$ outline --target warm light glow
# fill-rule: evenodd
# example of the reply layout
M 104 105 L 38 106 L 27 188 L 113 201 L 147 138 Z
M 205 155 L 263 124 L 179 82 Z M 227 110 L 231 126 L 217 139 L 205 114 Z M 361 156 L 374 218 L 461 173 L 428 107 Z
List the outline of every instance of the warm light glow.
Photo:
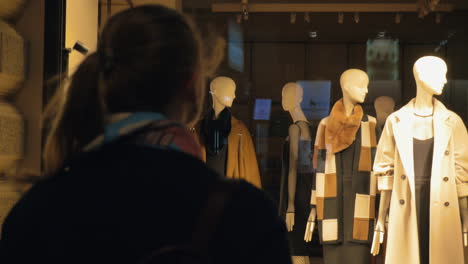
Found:
M 415 77 L 423 83 L 425 88 L 430 89 L 427 91 L 437 95 L 439 95 L 442 93 L 444 86 L 447 82 L 446 73 L 447 75 L 447 66 L 444 60 L 438 57 L 432 56 L 426 56 L 417 60 L 414 66 L 414 71 Z
M 235 82 L 230 78 L 221 76 L 214 79 L 211 83 L 210 93 L 212 94 L 214 98 L 213 99 L 217 100 L 220 104 L 227 107 L 231 107 L 236 96 L 235 97 L 236 86 Z

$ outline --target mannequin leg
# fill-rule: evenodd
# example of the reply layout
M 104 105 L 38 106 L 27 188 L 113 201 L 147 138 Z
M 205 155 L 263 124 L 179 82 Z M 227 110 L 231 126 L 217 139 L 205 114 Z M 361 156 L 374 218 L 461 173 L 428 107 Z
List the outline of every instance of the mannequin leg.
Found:
M 292 256 L 292 260 L 293 264 L 310 264 L 310 260 L 309 256 Z

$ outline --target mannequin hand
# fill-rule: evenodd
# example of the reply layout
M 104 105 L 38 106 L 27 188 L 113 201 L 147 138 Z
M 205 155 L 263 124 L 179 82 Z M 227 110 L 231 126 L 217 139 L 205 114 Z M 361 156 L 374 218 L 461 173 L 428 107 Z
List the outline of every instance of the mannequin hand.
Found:
M 289 203 L 291 204 L 288 204 L 286 216 L 286 222 L 287 230 L 288 232 L 292 232 L 294 227 L 295 221 L 295 208 L 294 203 Z
M 287 230 L 288 232 L 292 232 L 293 230 L 295 219 L 295 213 L 293 212 L 287 212 L 286 215 L 286 222 Z
M 307 242 L 307 243 L 312 241 L 313 232 L 315 227 L 315 222 L 316 212 L 314 207 L 313 209 L 311 209 L 306 227 L 304 238 L 304 241 Z
M 379 219 L 376 224 L 374 233 L 371 251 L 371 254 L 374 256 L 378 255 L 380 251 L 380 244 L 382 244 L 384 240 L 385 230 L 385 224 Z

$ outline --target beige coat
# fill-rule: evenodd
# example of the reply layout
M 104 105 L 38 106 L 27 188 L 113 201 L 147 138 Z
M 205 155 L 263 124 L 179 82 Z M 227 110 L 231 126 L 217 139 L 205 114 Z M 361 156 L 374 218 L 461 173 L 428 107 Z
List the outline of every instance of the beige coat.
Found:
M 441 102 L 434 100 L 434 147 L 431 183 L 430 214 L 430 264 L 464 264 L 461 222 L 459 208 L 458 198 L 468 196 L 468 135 L 463 122 L 459 116 L 445 108 Z M 419 253 L 418 232 L 415 205 L 415 191 L 412 132 L 414 113 L 413 105 L 415 99 L 398 111 L 389 116 L 379 143 L 374 165 L 374 171 L 378 177 L 378 186 L 380 190 L 393 190 L 390 204 L 386 264 L 419 264 Z

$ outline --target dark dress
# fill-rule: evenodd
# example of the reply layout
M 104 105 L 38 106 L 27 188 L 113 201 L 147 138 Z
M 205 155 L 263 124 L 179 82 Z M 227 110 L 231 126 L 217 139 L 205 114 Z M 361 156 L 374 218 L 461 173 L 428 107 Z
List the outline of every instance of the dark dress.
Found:
M 69 167 L 32 187 L 12 210 L 4 223 L 0 246 L 0 263 L 16 264 L 45 263 L 51 264 L 98 263 L 139 263 L 153 251 L 164 246 L 189 242 L 194 225 L 208 197 L 208 188 L 221 178 L 210 170 L 199 160 L 189 155 L 175 151 L 117 143 L 113 143 L 93 152 L 85 153 L 68 163 Z M 243 181 L 230 181 L 234 189 L 226 204 L 210 246 L 213 264 L 264 263 L 290 264 L 291 260 L 287 244 L 285 223 L 277 216 L 277 209 L 272 202 L 262 191 Z
M 354 168 L 356 163 L 354 159 L 359 159 L 359 155 L 357 154 L 356 141 L 354 141 L 348 148 L 336 154 L 337 170 L 342 170 L 342 179 L 343 208 L 342 219 L 343 226 L 344 242 L 340 244 L 323 244 L 324 264 L 339 264 L 343 263 L 350 264 L 369 264 L 371 259 L 370 250 L 370 245 L 366 243 L 361 243 L 351 242 L 353 235 L 354 209 L 355 209 L 355 195 L 353 194 L 352 181 L 352 171 L 358 168 Z M 360 135 L 356 136 L 357 140 L 360 140 Z
M 312 140 L 299 140 L 298 150 L 297 171 L 297 177 L 295 197 L 295 221 L 293 231 L 288 233 L 288 237 L 290 242 L 291 252 L 293 256 L 310 256 L 313 250 L 312 243 L 306 243 L 304 240 L 305 231 L 311 208 L 310 203 L 313 178 L 312 153 Z M 283 146 L 283 152 L 282 175 L 280 197 L 280 214 L 284 219 L 286 218 L 288 199 L 288 180 L 290 143 L 287 139 Z
M 226 144 L 219 150 L 218 154 L 211 151 L 207 151 L 206 156 L 206 165 L 220 175 L 224 177 L 225 177 L 226 173 L 227 157 L 228 144 Z
M 420 256 L 420 264 L 429 264 L 429 241 L 430 219 L 430 190 L 431 176 L 434 142 L 433 138 L 425 140 L 419 140 L 413 137 L 414 153 L 414 162 L 415 184 L 416 209 L 417 215 Z

